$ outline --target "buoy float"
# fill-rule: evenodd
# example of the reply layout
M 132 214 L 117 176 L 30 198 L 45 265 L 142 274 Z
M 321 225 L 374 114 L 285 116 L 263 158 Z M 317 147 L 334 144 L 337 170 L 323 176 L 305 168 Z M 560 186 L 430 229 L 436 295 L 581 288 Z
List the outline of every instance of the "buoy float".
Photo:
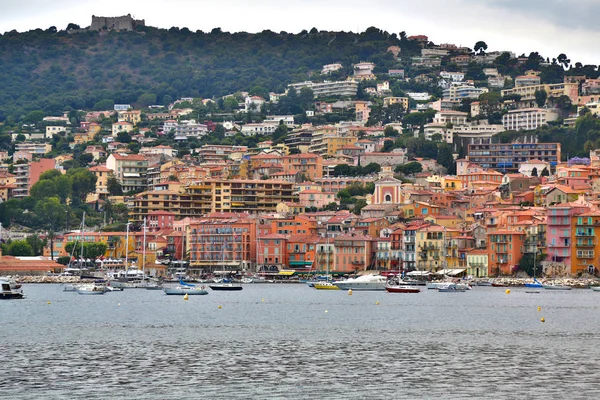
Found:
M 348 291 L 348 295 L 352 295 L 353 293 L 352 289 L 349 289 Z
M 510 294 L 511 290 L 510 289 L 506 289 L 505 293 L 508 294 Z
M 538 305 L 537 311 L 540 312 L 541 311 L 541 307 L 539 306 Z
M 49 305 L 52 303 L 49 301 L 46 303 Z
M 542 317 L 541 320 L 542 324 L 543 323 L 545 322 L 545 318 Z
M 263 298 L 260 300 L 263 302 L 266 300 Z
M 220 305 L 219 304 L 218 309 L 221 309 L 223 307 Z
M 189 298 L 188 294 L 186 293 L 183 298 L 184 300 L 188 300 Z
M 118 303 L 118 307 L 119 306 L 122 304 Z
M 328 310 L 323 311 L 326 313 L 328 313 Z
M 380 302 L 378 301 L 377 300 L 375 304 L 377 305 L 380 305 Z

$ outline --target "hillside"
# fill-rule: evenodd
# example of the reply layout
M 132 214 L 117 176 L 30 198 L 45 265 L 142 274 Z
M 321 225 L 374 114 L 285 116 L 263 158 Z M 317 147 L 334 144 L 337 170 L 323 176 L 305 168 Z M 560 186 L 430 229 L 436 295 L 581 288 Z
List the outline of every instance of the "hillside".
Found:
M 0 121 L 9 115 L 18 117 L 29 110 L 40 109 L 52 113 L 62 112 L 65 107 L 90 108 L 101 99 L 111 99 L 119 103 L 133 103 L 144 93 L 156 94 L 158 103 L 166 103 L 181 96 L 194 97 L 212 97 L 258 86 L 275 91 L 282 91 L 287 83 L 304 80 L 327 63 L 340 62 L 347 66 L 365 59 L 376 61 L 381 69 L 394 66 L 395 62 L 391 54 L 386 52 L 387 47 L 401 42 L 395 36 L 374 29 L 360 34 L 337 32 L 303 32 L 299 34 L 275 33 L 266 30 L 258 34 L 236 33 L 223 33 L 216 29 L 209 33 L 193 33 L 186 29 L 172 28 L 168 31 L 144 26 L 136 32 L 84 32 L 69 34 L 65 31 L 37 30 L 24 33 L 8 33 L 0 37 L 0 80 L 4 84 L 0 95 Z

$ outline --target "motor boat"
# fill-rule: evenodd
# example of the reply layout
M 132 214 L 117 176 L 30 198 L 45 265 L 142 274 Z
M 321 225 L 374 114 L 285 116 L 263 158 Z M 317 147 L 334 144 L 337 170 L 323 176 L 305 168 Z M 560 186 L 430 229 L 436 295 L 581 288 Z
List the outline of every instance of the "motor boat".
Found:
M 1 288 L 0 295 L 0 299 L 23 299 L 25 296 L 22 289 L 12 288 L 11 286 L 11 282 L 6 280 L 1 280 L 0 283 Z
M 590 286 L 590 288 L 593 292 L 594 291 L 600 292 L 600 286 Z
M 204 286 L 197 287 L 193 286 L 177 286 L 170 288 L 163 288 L 165 294 L 170 295 L 207 295 L 208 293 Z
M 386 291 L 392 293 L 418 293 L 420 292 L 420 288 L 414 286 L 406 285 L 399 285 L 391 286 L 392 285 L 384 287 Z
M 446 285 L 438 288 L 438 292 L 464 292 L 468 289 L 466 289 L 464 287 L 454 283 L 447 283 Z
M 330 282 L 326 281 L 320 281 L 314 283 L 313 288 L 317 290 L 340 290 L 340 287 L 337 286 Z
M 525 283 L 524 286 L 530 288 L 542 288 L 544 285 L 535 278 L 533 279 L 533 283 Z
M 209 287 L 211 290 L 220 291 L 238 291 L 243 289 L 242 285 L 239 283 L 230 282 L 226 283 L 220 283 L 210 284 Z
M 105 294 L 106 290 L 106 286 L 94 283 L 90 284 L 86 284 L 78 286 L 76 290 L 78 294 L 83 295 L 101 295 Z
M 431 282 L 427 283 L 427 289 L 436 289 L 438 290 L 443 288 L 447 288 L 448 286 L 452 286 L 458 289 L 463 291 L 472 289 L 471 288 L 470 284 L 464 283 L 442 282 Z
M 331 283 L 342 290 L 370 291 L 381 291 L 386 290 L 386 285 L 387 281 L 386 277 L 379 275 L 368 274 L 355 278 L 351 278 L 344 280 Z
M 243 277 L 242 279 L 241 277 L 241 283 L 248 284 L 252 283 L 255 281 L 251 278 L 247 277 Z
M 563 285 L 550 284 L 552 285 L 543 285 L 543 288 L 549 290 L 569 290 L 573 289 L 569 286 Z

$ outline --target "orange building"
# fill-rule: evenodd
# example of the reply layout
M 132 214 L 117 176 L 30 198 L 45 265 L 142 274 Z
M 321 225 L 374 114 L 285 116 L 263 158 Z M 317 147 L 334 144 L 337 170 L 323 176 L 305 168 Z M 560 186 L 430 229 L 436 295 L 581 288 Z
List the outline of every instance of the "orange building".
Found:
M 364 218 L 366 219 L 361 219 L 356 222 L 354 227 L 355 231 L 359 232 L 364 235 L 367 235 L 373 238 L 377 238 L 380 237 L 381 230 L 388 227 L 390 225 L 389 221 L 385 218 Z
M 315 235 L 292 235 L 288 237 L 286 245 L 287 245 L 286 254 L 287 255 L 286 264 L 289 268 L 297 270 L 303 270 L 317 269 L 321 268 L 315 263 L 316 258 L 316 246 L 321 242 L 325 243 L 325 239 Z
M 258 271 L 276 273 L 280 270 L 285 268 L 285 264 L 287 256 L 287 239 L 285 235 L 275 234 L 270 234 L 259 237 L 258 241 L 257 258 Z
M 571 251 L 571 267 L 570 274 L 576 274 L 582 272 L 595 272 L 595 268 L 598 264 L 598 256 L 600 253 L 600 242 L 597 237 L 600 232 L 600 210 L 595 210 L 571 217 Z
M 488 238 L 487 242 L 488 258 L 488 276 L 511 275 L 513 272 L 513 267 L 519 263 L 524 252 L 525 233 L 507 230 L 499 230 L 487 234 Z
M 365 270 L 371 266 L 373 249 L 373 238 L 369 236 L 352 233 L 334 237 L 335 253 L 335 272 L 350 273 Z
M 292 218 L 280 219 L 275 219 L 271 221 L 271 232 L 276 234 L 293 235 L 312 235 L 316 234 L 317 228 L 317 220 L 305 215 L 297 215 Z
M 320 155 L 312 154 L 298 154 L 281 157 L 285 171 L 295 171 L 304 174 L 307 179 L 315 180 L 323 177 L 323 159 Z

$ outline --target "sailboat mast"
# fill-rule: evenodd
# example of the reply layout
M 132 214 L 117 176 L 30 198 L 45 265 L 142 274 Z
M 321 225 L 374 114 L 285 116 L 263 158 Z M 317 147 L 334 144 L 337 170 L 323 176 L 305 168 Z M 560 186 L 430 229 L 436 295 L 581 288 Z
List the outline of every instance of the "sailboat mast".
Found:
M 146 218 L 144 218 L 143 227 L 143 248 L 142 253 L 143 251 L 142 264 L 142 270 L 143 274 L 145 273 L 145 269 L 146 253 Z
M 130 223 L 129 221 L 126 225 L 126 234 L 125 253 L 125 263 L 126 275 L 127 277 L 128 267 L 128 258 L 129 238 L 129 229 Z
M 84 242 L 85 222 L 85 212 L 83 212 L 82 220 L 81 235 L 81 249 L 80 260 L 81 258 L 80 264 L 80 268 L 83 264 L 84 260 Z

